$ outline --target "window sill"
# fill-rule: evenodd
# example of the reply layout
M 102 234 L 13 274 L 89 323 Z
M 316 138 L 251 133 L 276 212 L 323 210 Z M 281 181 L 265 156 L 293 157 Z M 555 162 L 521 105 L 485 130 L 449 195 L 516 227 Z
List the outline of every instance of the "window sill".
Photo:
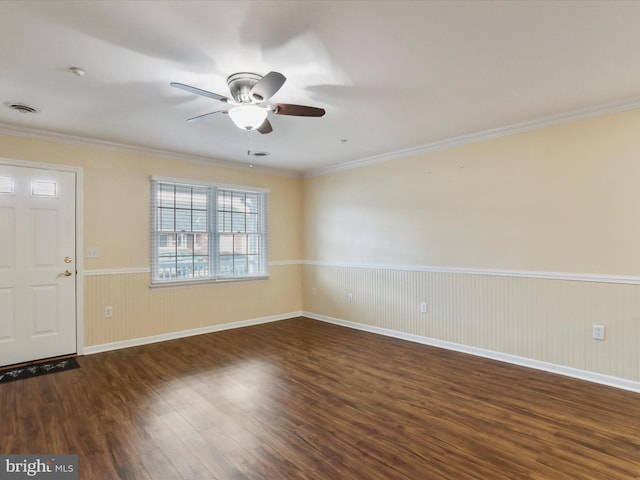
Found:
M 215 284 L 222 284 L 244 282 L 251 282 L 268 280 L 270 275 L 264 275 L 262 276 L 240 277 L 226 277 L 214 279 L 191 280 L 169 281 L 151 283 L 149 286 L 152 289 L 161 288 L 168 288 L 197 286 L 201 286 Z

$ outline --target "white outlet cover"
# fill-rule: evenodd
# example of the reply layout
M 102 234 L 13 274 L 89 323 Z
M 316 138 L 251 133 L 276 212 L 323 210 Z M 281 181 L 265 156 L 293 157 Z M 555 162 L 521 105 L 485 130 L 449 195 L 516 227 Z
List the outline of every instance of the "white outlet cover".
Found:
M 592 338 L 598 340 L 605 340 L 605 327 L 600 325 L 593 325 L 592 334 Z

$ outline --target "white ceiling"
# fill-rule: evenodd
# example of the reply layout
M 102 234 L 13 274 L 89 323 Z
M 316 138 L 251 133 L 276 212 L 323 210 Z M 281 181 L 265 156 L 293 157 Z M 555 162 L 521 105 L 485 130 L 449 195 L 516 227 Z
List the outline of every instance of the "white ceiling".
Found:
M 207 1 L 4 1 L 0 2 L 0 127 L 6 131 L 62 134 L 66 136 L 153 149 L 189 157 L 273 167 L 296 173 L 311 172 L 400 152 L 488 130 L 610 106 L 636 106 L 640 98 L 640 1 Z M 282 72 L 288 79 L 272 101 L 325 107 L 327 113 L 322 119 L 269 115 L 274 131 L 269 135 L 249 134 L 234 126 L 228 116 L 220 115 L 192 124 L 185 119 L 225 107 L 220 102 L 171 88 L 169 82 L 181 82 L 228 96 L 227 76 L 245 70 L 263 75 L 272 70 Z M 39 110 L 35 115 L 20 114 L 6 107 L 12 103 L 25 103 Z M 270 152 L 266 158 L 247 157 L 247 149 Z M 81 78 L 68 72 L 73 65 L 87 70 Z

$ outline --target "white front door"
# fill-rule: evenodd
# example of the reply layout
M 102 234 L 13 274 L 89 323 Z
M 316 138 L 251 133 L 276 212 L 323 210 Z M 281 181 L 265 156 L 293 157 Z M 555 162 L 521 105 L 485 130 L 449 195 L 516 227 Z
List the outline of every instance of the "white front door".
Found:
M 0 165 L 0 366 L 68 354 L 76 353 L 76 290 L 75 173 L 45 169 Z

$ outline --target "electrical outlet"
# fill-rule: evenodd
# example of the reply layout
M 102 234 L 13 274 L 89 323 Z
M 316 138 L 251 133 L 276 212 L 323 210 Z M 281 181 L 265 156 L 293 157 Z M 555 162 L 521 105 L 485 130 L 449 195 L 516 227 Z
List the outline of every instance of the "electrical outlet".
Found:
M 592 338 L 598 340 L 605 340 L 605 326 L 597 325 L 593 325 L 592 332 Z
M 420 307 L 420 312 L 423 313 L 427 313 L 427 302 L 421 302 Z
M 112 318 L 113 314 L 113 308 L 110 306 L 106 306 L 104 309 L 104 318 Z
M 88 247 L 86 251 L 86 257 L 89 258 L 98 258 L 100 255 L 100 251 L 98 247 Z
M 353 295 L 350 291 L 347 296 L 347 300 L 348 302 L 352 302 L 353 300 Z

